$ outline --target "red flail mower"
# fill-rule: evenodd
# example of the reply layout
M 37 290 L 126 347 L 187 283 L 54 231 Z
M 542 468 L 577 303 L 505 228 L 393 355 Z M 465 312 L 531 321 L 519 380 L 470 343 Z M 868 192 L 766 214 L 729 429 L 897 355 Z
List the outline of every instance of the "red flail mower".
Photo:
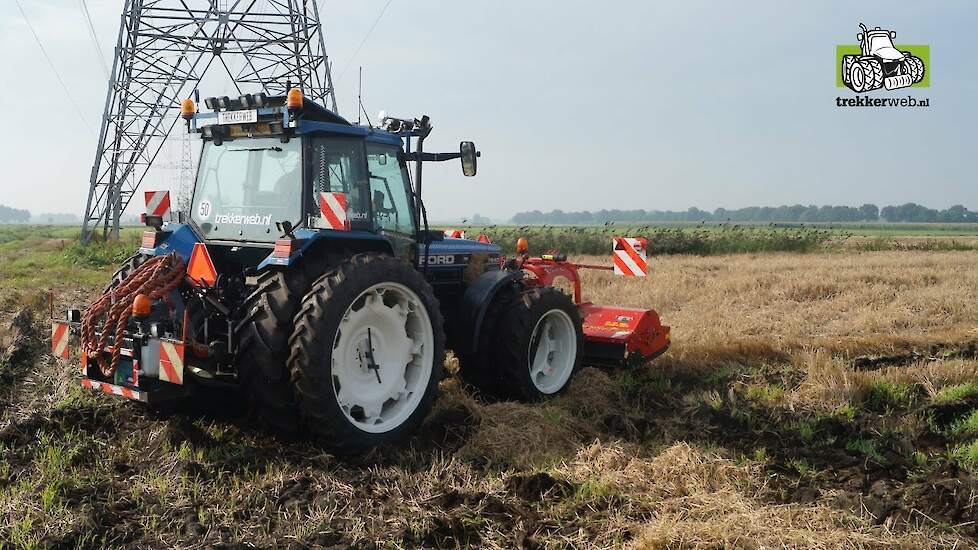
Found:
M 521 237 L 517 244 L 518 258 L 514 260 L 517 267 L 532 275 L 524 280 L 528 286 L 554 286 L 558 279 L 564 279 L 572 286 L 574 303 L 578 306 L 583 324 L 585 343 L 584 355 L 588 362 L 608 364 L 639 364 L 651 360 L 665 352 L 670 344 L 670 327 L 662 324 L 656 310 L 597 305 L 583 301 L 579 270 L 584 269 L 612 271 L 619 275 L 629 277 L 646 277 L 648 272 L 646 253 L 647 243 L 645 239 L 615 238 L 613 250 L 614 266 L 576 263 L 568 260 L 565 254 L 553 251 L 538 257 L 532 257 L 527 254 L 527 240 Z

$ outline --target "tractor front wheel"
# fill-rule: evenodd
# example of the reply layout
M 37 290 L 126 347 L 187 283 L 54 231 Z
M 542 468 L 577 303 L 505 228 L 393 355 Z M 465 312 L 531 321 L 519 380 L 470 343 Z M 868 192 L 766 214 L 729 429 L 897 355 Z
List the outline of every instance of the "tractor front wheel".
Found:
M 316 281 L 302 303 L 290 341 L 291 351 L 289 362 L 294 392 L 303 413 L 306 427 L 330 447 L 343 454 L 362 452 L 374 447 L 403 440 L 414 432 L 431 408 L 441 376 L 445 341 L 442 316 L 432 288 L 410 264 L 391 257 L 377 254 L 360 254 L 342 262 Z
M 553 287 L 539 287 L 526 290 L 511 302 L 495 327 L 493 349 L 489 350 L 492 357 L 491 365 L 499 371 L 500 385 L 508 396 L 524 401 L 535 401 L 560 392 L 566 388 L 572 377 L 581 368 L 584 339 L 581 320 L 577 307 L 568 295 Z
M 923 62 L 918 56 L 911 56 L 905 60 L 906 66 L 908 70 L 908 73 L 912 78 L 913 83 L 917 83 L 923 80 L 925 72 L 925 67 Z

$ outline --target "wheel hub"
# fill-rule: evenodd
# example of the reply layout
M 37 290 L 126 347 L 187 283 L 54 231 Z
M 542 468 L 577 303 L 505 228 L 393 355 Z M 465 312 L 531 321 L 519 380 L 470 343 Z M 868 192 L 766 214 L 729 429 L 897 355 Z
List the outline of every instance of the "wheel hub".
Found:
M 416 294 L 406 287 L 397 283 L 381 283 L 368 288 L 349 306 L 340 323 L 333 346 L 331 371 L 337 403 L 350 422 L 365 431 L 379 433 L 395 428 L 406 420 L 417 407 L 426 389 L 432 366 L 433 331 L 427 312 Z
M 577 356 L 577 333 L 569 314 L 559 309 L 552 309 L 542 316 L 535 326 L 531 336 L 531 347 L 529 351 L 528 362 L 530 366 L 530 377 L 533 383 L 542 393 L 551 394 L 561 390 L 572 375 Z

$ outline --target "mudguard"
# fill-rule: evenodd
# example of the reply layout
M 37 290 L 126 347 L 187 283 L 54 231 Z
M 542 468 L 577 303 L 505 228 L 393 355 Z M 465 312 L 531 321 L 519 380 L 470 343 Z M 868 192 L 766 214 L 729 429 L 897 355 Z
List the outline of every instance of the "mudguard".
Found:
M 463 295 L 460 305 L 461 310 L 459 316 L 462 326 L 459 332 L 460 337 L 457 352 L 474 354 L 479 352 L 478 345 L 483 322 L 487 309 L 500 289 L 509 284 L 524 277 L 521 271 L 489 271 L 481 275 L 470 284 Z

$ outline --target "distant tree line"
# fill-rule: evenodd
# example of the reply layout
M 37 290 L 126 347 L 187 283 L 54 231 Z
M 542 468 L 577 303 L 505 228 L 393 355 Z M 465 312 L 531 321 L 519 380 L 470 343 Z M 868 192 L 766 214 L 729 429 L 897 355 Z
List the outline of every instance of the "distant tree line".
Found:
M 31 215 L 29 211 L 10 207 L 0 204 L 0 223 L 26 223 L 30 221 Z
M 823 205 L 788 205 L 773 207 L 749 207 L 731 210 L 719 208 L 711 212 L 692 207 L 685 211 L 635 210 L 564 211 L 559 209 L 546 212 L 536 210 L 518 213 L 511 219 L 514 224 L 601 224 L 609 222 L 781 222 L 878 222 L 882 220 L 889 222 L 936 222 L 955 223 L 978 222 L 978 212 L 969 210 L 963 206 L 956 205 L 944 210 L 931 209 L 914 203 L 907 203 L 899 206 L 887 206 L 881 209 L 874 204 L 864 204 L 858 207 Z

